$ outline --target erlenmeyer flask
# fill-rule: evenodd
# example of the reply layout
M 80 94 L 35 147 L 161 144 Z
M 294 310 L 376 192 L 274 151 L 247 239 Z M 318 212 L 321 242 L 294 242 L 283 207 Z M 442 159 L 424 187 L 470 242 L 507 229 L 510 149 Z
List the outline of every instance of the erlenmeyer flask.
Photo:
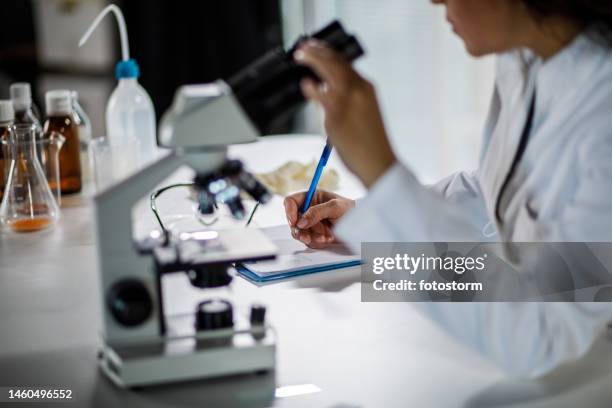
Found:
M 44 229 L 55 223 L 59 217 L 59 209 L 56 201 L 52 193 L 37 155 L 35 138 L 37 130 L 36 126 L 25 124 L 20 124 L 12 126 L 9 144 L 11 156 L 5 193 L 0 208 L 0 221 L 10 230 L 16 232 L 29 232 Z

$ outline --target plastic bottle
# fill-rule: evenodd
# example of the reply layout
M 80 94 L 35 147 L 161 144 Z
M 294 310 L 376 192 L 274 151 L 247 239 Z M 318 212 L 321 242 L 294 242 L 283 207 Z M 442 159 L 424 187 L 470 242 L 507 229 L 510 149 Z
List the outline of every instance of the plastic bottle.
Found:
M 13 83 L 10 87 L 10 96 L 12 101 L 15 114 L 15 124 L 35 124 L 39 130 L 41 127 L 41 117 L 40 112 L 32 101 L 30 83 L 20 82 L 18 83 Z
M 111 145 L 116 143 L 121 144 L 137 142 L 139 146 L 139 164 L 146 164 L 155 158 L 156 144 L 155 113 L 150 97 L 137 81 L 138 73 L 138 67 L 133 59 L 118 63 L 116 74 L 119 82 L 108 102 L 106 114 L 106 124 L 108 136 Z
M 71 96 L 74 119 L 78 129 L 80 145 L 81 165 L 81 173 L 83 181 L 86 181 L 90 179 L 89 158 L 88 150 L 92 137 L 92 132 L 91 121 L 79 102 L 78 91 L 71 91 Z
M 80 146 L 78 128 L 75 122 L 70 91 L 66 90 L 55 90 L 46 92 L 45 98 L 47 118 L 44 125 L 44 137 L 48 137 L 54 132 L 60 133 L 65 139 L 64 145 L 60 151 L 59 157 L 60 167 L 60 188 L 62 194 L 69 194 L 79 192 L 82 186 L 81 177 Z
M 14 112 L 12 100 L 0 100 L 0 200 L 2 199 L 8 175 L 8 169 L 10 162 L 10 149 L 9 144 L 10 128 L 13 124 L 14 118 Z
M 157 150 L 156 143 L 156 122 L 154 108 L 150 97 L 137 80 L 140 74 L 138 65 L 134 59 L 130 59 L 126 24 L 120 9 L 114 5 L 109 5 L 98 15 L 79 42 L 79 47 L 84 44 L 106 14 L 112 11 L 116 17 L 120 33 L 122 52 L 122 60 L 116 66 L 115 75 L 118 80 L 118 85 L 112 93 L 106 108 L 106 129 L 108 141 L 111 146 L 130 146 L 134 144 L 138 144 L 138 164 L 143 165 L 155 159 Z

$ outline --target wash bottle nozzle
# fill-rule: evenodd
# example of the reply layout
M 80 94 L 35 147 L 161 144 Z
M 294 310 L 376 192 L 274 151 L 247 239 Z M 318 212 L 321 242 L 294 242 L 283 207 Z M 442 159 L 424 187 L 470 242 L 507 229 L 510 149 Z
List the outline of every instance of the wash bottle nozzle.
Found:
M 102 20 L 109 12 L 113 12 L 116 18 L 119 29 L 122 54 L 122 60 L 127 62 L 130 58 L 129 47 L 126 23 L 121 9 L 114 4 L 111 4 L 106 7 L 96 18 L 81 38 L 78 45 L 80 47 L 85 44 L 93 32 Z

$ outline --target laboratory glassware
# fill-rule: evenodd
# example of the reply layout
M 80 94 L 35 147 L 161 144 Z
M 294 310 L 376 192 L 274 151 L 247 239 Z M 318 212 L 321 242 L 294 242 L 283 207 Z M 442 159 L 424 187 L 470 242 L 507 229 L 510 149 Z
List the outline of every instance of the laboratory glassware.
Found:
M 14 118 L 14 110 L 11 100 L 0 100 L 0 200 L 2 199 L 6 182 L 8 166 L 10 163 L 10 155 L 8 149 L 8 141 L 10 128 L 13 124 Z
M 122 60 L 118 62 L 115 68 L 115 76 L 118 82 L 108 101 L 106 108 L 106 129 L 108 141 L 111 146 L 122 145 L 130 145 L 137 142 L 139 149 L 136 156 L 131 158 L 131 162 L 136 162 L 138 167 L 151 163 L 158 155 L 156 132 L 156 122 L 154 106 L 150 97 L 146 91 L 139 83 L 140 69 L 136 61 L 130 57 L 127 28 L 121 9 L 112 3 L 101 11 L 84 34 L 79 42 L 79 46 L 83 45 L 106 15 L 112 13 L 116 18 L 119 30 Z M 127 174 L 120 174 L 121 178 Z
M 43 138 L 48 138 L 52 132 L 59 132 L 65 139 L 65 144 L 59 156 L 60 162 L 60 188 L 62 194 L 68 194 L 80 192 L 82 186 L 81 173 L 80 145 L 78 128 L 74 119 L 70 90 L 53 90 L 46 93 L 45 97 L 47 118 L 44 125 L 44 131 Z
M 81 171 L 82 181 L 85 182 L 91 180 L 91 170 L 89 164 L 89 147 L 92 137 L 92 126 L 89 118 L 79 101 L 79 96 L 78 92 L 73 90 L 71 93 L 73 112 L 75 122 L 78 128 L 80 144 L 81 158 Z
M 37 146 L 36 149 L 37 155 L 48 182 L 50 188 L 58 204 L 61 205 L 61 184 L 60 161 L 60 152 L 66 139 L 59 132 L 50 132 L 44 137 L 35 137 Z
M 103 136 L 92 139 L 90 143 L 90 166 L 93 172 L 93 177 L 96 191 L 100 192 L 116 182 L 126 178 L 138 169 L 138 164 L 135 159 L 138 155 L 140 144 L 138 140 L 128 140 L 116 144 L 112 144 L 107 137 Z
M 32 100 L 30 84 L 25 82 L 20 82 L 14 83 L 10 86 L 10 94 L 15 113 L 15 124 L 34 124 L 40 128 L 41 126 L 41 117 L 40 112 Z
M 52 193 L 37 154 L 37 144 L 35 139 L 38 132 L 35 124 L 17 124 L 12 127 L 9 142 L 9 146 L 11 153 L 11 162 L 9 166 L 8 178 L 4 196 L 0 208 L 0 221 L 9 231 L 18 232 L 30 232 L 44 229 L 53 225 L 59 218 L 59 207 Z

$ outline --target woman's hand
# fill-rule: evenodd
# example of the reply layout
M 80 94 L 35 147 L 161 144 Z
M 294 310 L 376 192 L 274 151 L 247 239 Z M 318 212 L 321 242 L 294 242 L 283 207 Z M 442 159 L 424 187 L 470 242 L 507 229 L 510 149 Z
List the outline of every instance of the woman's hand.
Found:
M 308 40 L 294 53 L 295 61 L 311 68 L 323 82 L 320 84 L 311 79 L 304 79 L 301 84 L 302 90 L 306 97 L 317 102 L 323 107 L 325 115 L 325 129 L 329 139 L 348 168 L 369 188 L 391 167 L 396 160 L 389 144 L 373 85 L 359 75 L 343 57 L 320 42 L 313 40 Z
M 322 190 L 316 190 L 309 208 L 306 212 L 300 216 L 299 212 L 302 207 L 306 197 L 306 192 L 297 193 L 290 195 L 285 198 L 284 203 L 287 219 L 291 229 L 292 236 L 309 247 L 314 248 L 323 248 L 337 241 L 332 230 L 334 224 L 348 211 L 356 205 L 352 199 L 345 198 L 333 193 Z

